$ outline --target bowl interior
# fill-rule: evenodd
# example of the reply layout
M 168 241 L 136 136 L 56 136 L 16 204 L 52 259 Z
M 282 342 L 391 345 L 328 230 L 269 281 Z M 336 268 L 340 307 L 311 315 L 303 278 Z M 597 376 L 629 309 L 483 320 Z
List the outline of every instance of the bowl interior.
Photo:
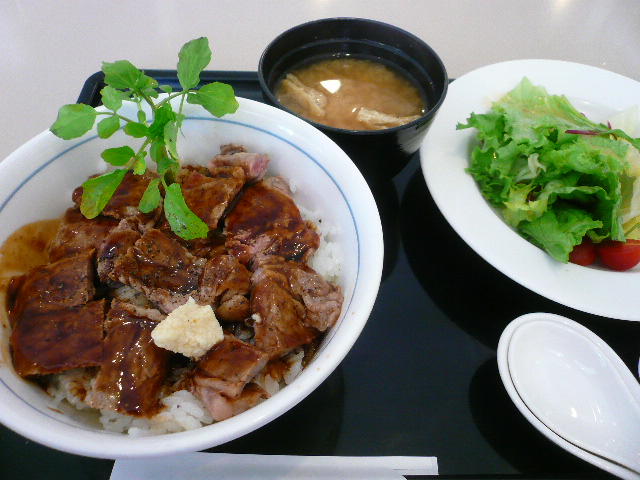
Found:
M 5 317 L 0 326 L 0 421 L 20 434 L 51 447 L 82 455 L 109 458 L 145 456 L 205 449 L 231 440 L 255 429 L 283 413 L 301 400 L 320 384 L 336 367 L 355 341 L 366 321 L 376 296 L 382 269 L 382 233 L 377 208 L 367 184 L 347 156 L 325 136 L 301 120 L 275 108 L 240 98 L 240 109 L 234 114 L 217 120 L 196 106 L 188 105 L 185 111 L 187 115 L 179 148 L 184 163 L 203 163 L 217 154 L 222 143 L 242 144 L 249 150 L 268 154 L 271 159 L 268 175 L 281 175 L 291 182 L 297 203 L 307 209 L 322 212 L 322 222 L 335 227 L 328 240 L 338 244 L 342 254 L 342 270 L 338 283 L 342 286 L 345 299 L 342 315 L 335 327 L 328 332 L 312 362 L 293 383 L 265 402 L 229 420 L 187 432 L 148 437 L 134 437 L 111 434 L 101 430 L 94 417 L 78 412 L 64 412 L 51 408 L 50 398 L 38 388 L 18 377 L 11 367 L 9 344 L 10 329 Z M 71 192 L 90 175 L 106 170 L 99 154 L 105 148 L 133 143 L 120 132 L 107 140 L 100 140 L 94 130 L 79 140 L 63 141 L 45 131 L 0 163 L 0 244 L 19 227 L 32 221 L 60 217 L 71 204 Z

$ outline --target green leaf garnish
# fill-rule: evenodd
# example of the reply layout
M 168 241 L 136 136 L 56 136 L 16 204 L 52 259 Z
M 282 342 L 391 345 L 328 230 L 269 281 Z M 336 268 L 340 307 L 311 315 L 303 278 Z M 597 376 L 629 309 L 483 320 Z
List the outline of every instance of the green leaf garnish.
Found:
M 109 116 L 98 122 L 97 127 L 98 136 L 103 139 L 108 138 L 120 129 L 120 119 L 116 116 Z
M 138 69 L 126 59 L 114 62 L 103 62 L 102 70 L 105 75 L 104 83 L 116 89 L 127 89 L 135 91 L 141 91 L 148 87 L 153 88 L 157 87 L 157 81 L 151 77 L 146 76 L 142 71 Z
M 178 159 L 177 144 L 177 140 L 179 129 L 177 122 L 173 122 L 166 124 L 163 130 L 164 139 L 166 148 L 169 154 L 174 158 Z
M 187 42 L 182 48 L 179 53 L 179 60 L 177 66 L 177 74 L 180 84 L 184 90 L 188 90 L 197 86 L 200 80 L 200 74 L 211 61 L 211 53 L 206 36 Z
M 185 203 L 180 186 L 175 181 L 180 168 L 177 145 L 184 116 L 182 110 L 185 100 L 190 103 L 200 105 L 213 115 L 219 117 L 237 110 L 238 104 L 231 86 L 217 82 L 205 85 L 197 90 L 202 72 L 212 59 L 207 37 L 202 37 L 186 43 L 178 54 L 177 75 L 183 90 L 176 92 L 168 85 L 159 86 L 157 81 L 137 68 L 130 61 L 103 62 L 102 68 L 105 86 L 101 91 L 102 102 L 107 112 L 82 104 L 66 105 L 60 108 L 57 118 L 50 129 L 58 138 L 69 139 L 80 137 L 92 129 L 98 115 L 105 116 L 96 125 L 98 137 L 105 139 L 110 137 L 122 127 L 124 134 L 143 141 L 137 151 L 128 146 L 105 149 L 100 156 L 110 165 L 121 168 L 85 181 L 80 211 L 88 218 L 95 218 L 107 204 L 126 173 L 130 171 L 139 176 L 147 172 L 147 156 L 155 163 L 159 177 L 151 181 L 137 207 L 145 214 L 162 205 L 167 219 L 174 233 L 185 239 L 207 237 L 208 226 L 193 213 Z M 118 113 L 124 101 L 131 101 L 137 105 L 135 118 L 126 118 Z M 159 91 L 164 92 L 168 96 L 159 100 Z
M 101 90 L 101 96 L 103 105 L 111 111 L 115 112 L 121 108 L 122 104 L 122 92 L 112 86 L 108 85 Z
M 211 114 L 219 118 L 227 114 L 234 113 L 239 106 L 234 94 L 232 87 L 226 84 L 218 82 L 215 82 L 204 86 L 199 90 L 189 94 L 187 100 L 189 103 L 201 105 Z
M 156 162 L 157 166 L 157 171 L 159 175 L 168 180 L 169 184 L 173 180 L 178 173 L 180 166 L 179 162 L 168 154 L 165 144 L 161 141 L 153 141 L 149 149 L 152 160 Z
M 113 194 L 122 181 L 127 171 L 126 169 L 118 169 L 111 172 L 89 179 L 82 184 L 83 190 L 82 198 L 80 208 L 82 214 L 87 218 L 91 219 L 96 217 L 100 214 L 111 198 Z
M 185 240 L 189 240 L 206 237 L 209 229 L 207 225 L 189 209 L 184 200 L 179 183 L 173 183 L 166 188 L 164 200 L 164 205 L 165 215 L 173 231 Z
M 165 127 L 168 123 L 176 121 L 176 115 L 172 108 L 170 103 L 166 102 L 156 109 L 155 116 L 153 122 L 149 127 L 148 132 L 148 138 L 153 140 L 162 138 L 165 131 Z
M 140 201 L 138 208 L 143 213 L 149 213 L 155 209 L 160 205 L 162 198 L 159 186 L 160 184 L 160 179 L 156 178 L 151 181 L 147 187 Z
M 123 146 L 121 147 L 111 148 L 107 149 L 102 152 L 101 157 L 108 163 L 114 166 L 123 166 L 127 164 L 135 155 L 134 151 L 131 147 L 127 146 Z
M 148 136 L 148 128 L 145 124 L 136 122 L 129 122 L 124 126 L 123 130 L 126 134 L 135 138 L 140 138 Z
M 136 175 L 141 175 L 145 173 L 146 169 L 146 163 L 145 158 L 148 152 L 144 151 L 140 151 L 134 160 L 132 167 L 133 173 Z
M 63 139 L 67 140 L 80 137 L 89 131 L 94 125 L 97 114 L 96 110 L 92 107 L 84 104 L 72 104 L 70 105 L 65 105 L 59 109 L 57 118 L 50 130 L 57 136 Z

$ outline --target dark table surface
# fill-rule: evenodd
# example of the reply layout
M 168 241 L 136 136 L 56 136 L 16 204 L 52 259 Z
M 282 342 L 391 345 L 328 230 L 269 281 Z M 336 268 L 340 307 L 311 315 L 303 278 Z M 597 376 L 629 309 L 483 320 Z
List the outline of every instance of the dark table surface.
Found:
M 514 318 L 527 312 L 545 311 L 565 315 L 587 326 L 612 346 L 634 373 L 637 369 L 640 352 L 640 323 L 614 320 L 586 314 L 552 302 L 520 286 L 488 264 L 459 238 L 438 210 L 428 192 L 417 155 L 390 183 L 372 187 L 382 218 L 385 240 L 385 261 L 382 285 L 369 321 L 356 344 L 338 369 L 312 394 L 287 413 L 251 434 L 208 451 L 215 452 L 300 455 L 379 456 L 394 455 L 437 456 L 440 475 L 446 478 L 608 478 L 605 473 L 562 450 L 533 428 L 510 401 L 497 372 L 496 349 L 501 332 Z M 35 444 L 0 425 L 0 480 L 29 479 L 109 479 L 114 461 L 75 456 Z M 212 72 L 213 79 L 233 84 L 237 95 L 262 101 L 254 72 Z M 88 80 L 79 99 L 89 104 L 95 97 L 100 76 Z

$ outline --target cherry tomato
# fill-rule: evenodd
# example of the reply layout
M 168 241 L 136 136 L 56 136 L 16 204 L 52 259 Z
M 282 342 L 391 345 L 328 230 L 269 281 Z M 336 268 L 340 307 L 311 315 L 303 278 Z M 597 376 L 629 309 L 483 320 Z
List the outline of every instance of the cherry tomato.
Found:
M 573 250 L 569 253 L 569 262 L 583 266 L 589 266 L 595 261 L 596 257 L 596 248 L 592 241 L 591 241 L 589 237 L 585 236 L 581 244 L 574 246 Z
M 604 265 L 614 270 L 621 271 L 627 270 L 637 265 L 640 261 L 640 240 L 636 240 L 630 239 L 625 242 L 606 240 L 602 242 L 596 247 L 598 256 Z

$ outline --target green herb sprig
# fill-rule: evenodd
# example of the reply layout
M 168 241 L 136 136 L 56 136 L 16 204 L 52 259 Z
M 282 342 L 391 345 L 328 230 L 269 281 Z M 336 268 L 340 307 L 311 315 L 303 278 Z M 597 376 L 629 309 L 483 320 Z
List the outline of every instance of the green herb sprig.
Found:
M 101 155 L 105 162 L 117 168 L 105 174 L 89 179 L 83 183 L 83 194 L 80 209 L 85 217 L 94 218 L 99 215 L 107 204 L 129 170 L 139 176 L 146 172 L 148 158 L 155 162 L 158 177 L 151 180 L 137 208 L 144 213 L 150 213 L 162 203 L 165 215 L 174 233 L 186 240 L 207 237 L 208 226 L 188 208 L 185 202 L 180 185 L 175 180 L 180 167 L 177 149 L 177 140 L 184 118 L 183 110 L 184 102 L 199 105 L 217 118 L 237 111 L 238 103 L 231 86 L 218 82 L 209 83 L 197 89 L 201 73 L 211 61 L 211 52 L 207 38 L 202 37 L 188 42 L 180 49 L 177 66 L 177 75 L 182 90 L 173 92 L 171 86 L 162 85 L 126 60 L 103 62 L 102 68 L 105 86 L 101 91 L 102 102 L 106 110 L 94 108 L 84 104 L 72 104 L 61 106 L 57 118 L 50 129 L 53 134 L 66 140 L 80 137 L 92 129 L 97 122 L 97 133 L 100 138 L 107 139 L 121 128 L 126 135 L 138 139 L 144 139 L 137 151 L 128 145 L 105 149 Z M 128 118 L 118 113 L 124 102 L 133 102 L 137 105 L 136 118 Z M 172 100 L 180 98 L 177 111 L 172 107 Z M 167 94 L 160 98 L 159 90 Z M 150 116 L 145 110 L 146 105 L 150 111 Z

